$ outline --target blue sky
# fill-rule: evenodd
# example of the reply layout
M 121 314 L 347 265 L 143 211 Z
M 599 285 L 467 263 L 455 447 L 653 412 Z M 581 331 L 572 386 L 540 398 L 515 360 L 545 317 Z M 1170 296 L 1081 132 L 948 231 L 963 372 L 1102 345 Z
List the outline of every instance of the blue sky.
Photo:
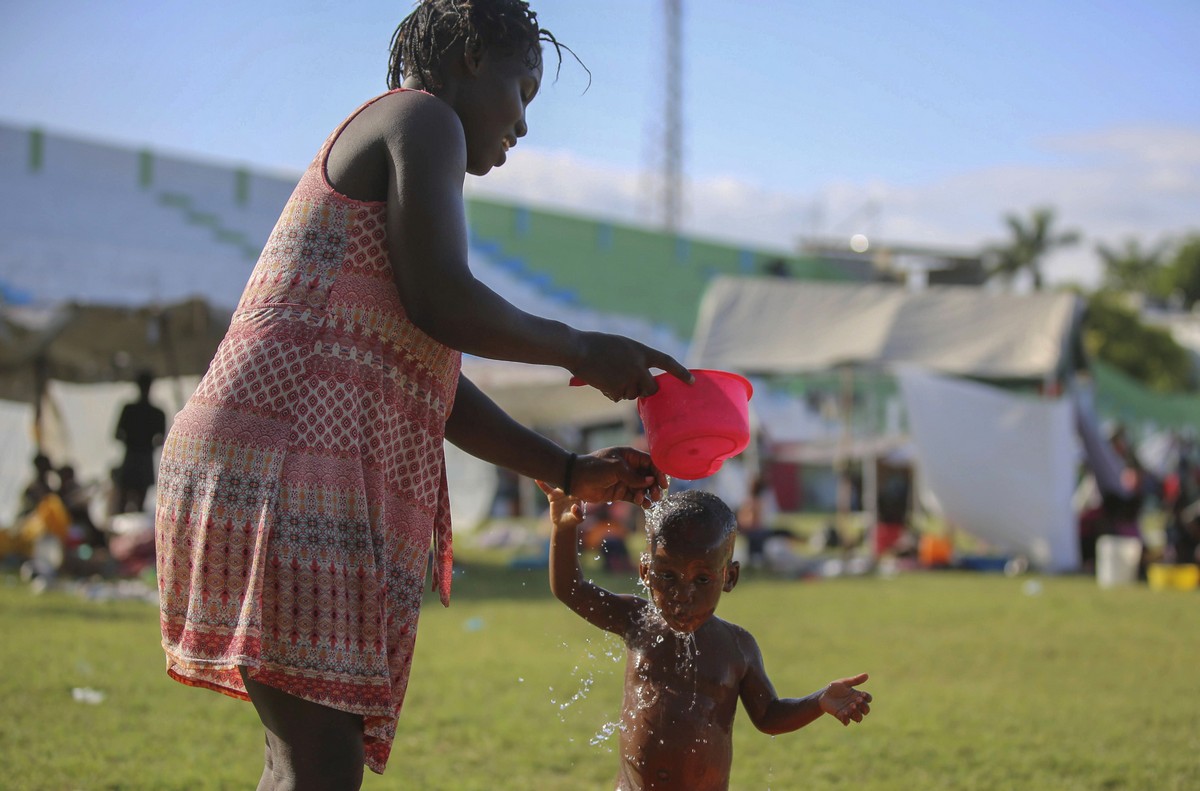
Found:
M 686 229 L 706 237 L 788 249 L 807 233 L 838 237 L 860 232 L 882 240 L 968 247 L 1003 239 L 1002 214 L 1052 204 L 1063 227 L 1082 230 L 1087 242 L 1047 263 L 1050 280 L 1096 280 L 1095 242 L 1117 244 L 1133 236 L 1148 244 L 1200 229 L 1200 6 L 1192 0 L 1129 2 L 885 2 L 684 0 L 684 160 L 688 181 Z M 8 0 L 0 14 L 0 121 L 267 168 L 302 170 L 329 131 L 360 102 L 384 89 L 389 36 L 411 3 L 213 0 L 201 4 L 138 0 Z M 663 92 L 662 20 L 657 0 L 534 0 L 540 20 L 588 64 L 593 83 L 568 56 L 557 83 L 549 78 L 528 116 L 531 131 L 502 170 L 467 185 L 470 190 L 632 221 L 643 216 Z

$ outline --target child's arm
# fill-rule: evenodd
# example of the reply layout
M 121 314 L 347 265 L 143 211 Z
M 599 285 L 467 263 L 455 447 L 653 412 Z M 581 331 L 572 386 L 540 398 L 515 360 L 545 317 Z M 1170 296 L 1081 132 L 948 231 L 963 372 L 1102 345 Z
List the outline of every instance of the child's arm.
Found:
M 445 101 L 417 92 L 406 92 L 379 100 L 390 104 L 389 127 L 380 131 L 388 152 L 388 192 L 386 234 L 388 254 L 403 305 L 410 320 L 429 336 L 454 349 L 488 358 L 559 366 L 567 369 L 615 400 L 652 394 L 657 389 L 650 368 L 666 370 L 688 383 L 693 379 L 687 369 L 667 354 L 622 336 L 576 330 L 562 323 L 519 310 L 479 280 L 470 272 L 463 187 L 467 164 L 466 142 L 461 121 Z
M 868 680 L 868 674 L 864 673 L 832 682 L 824 688 L 802 698 L 779 698 L 765 671 L 760 650 L 752 636 L 743 631 L 744 648 L 749 664 L 741 689 L 741 699 L 750 719 L 759 730 L 771 734 L 786 733 L 800 729 L 825 714 L 831 714 L 846 726 L 852 721 L 860 723 L 869 712 L 872 695 L 853 688 Z
M 548 496 L 553 527 L 549 565 L 550 587 L 556 597 L 583 618 L 599 628 L 624 636 L 643 603 L 635 596 L 615 594 L 584 579 L 578 557 L 578 527 L 583 519 L 583 505 L 578 499 L 568 496 L 560 489 L 553 488 L 539 480 L 539 486 Z

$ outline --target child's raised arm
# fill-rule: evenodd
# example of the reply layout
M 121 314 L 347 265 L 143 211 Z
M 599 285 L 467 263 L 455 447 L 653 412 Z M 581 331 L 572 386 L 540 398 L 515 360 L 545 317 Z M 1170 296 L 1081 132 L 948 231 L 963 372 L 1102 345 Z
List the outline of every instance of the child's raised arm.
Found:
M 854 687 L 867 681 L 869 675 L 865 673 L 832 682 L 824 688 L 802 698 L 779 698 L 765 671 L 761 653 L 754 638 L 742 629 L 739 635 L 749 664 L 742 682 L 740 697 L 749 717 L 758 730 L 771 734 L 786 733 L 800 729 L 825 714 L 831 714 L 846 726 L 852 721 L 860 723 L 870 710 L 871 695 Z
M 644 603 L 638 597 L 613 593 L 584 579 L 578 557 L 578 526 L 583 522 L 583 504 L 576 498 L 567 495 L 560 489 L 554 488 L 539 480 L 538 485 L 548 497 L 553 528 L 549 564 L 550 587 L 556 597 L 579 615 L 597 627 L 623 636 L 627 633 L 634 618 Z

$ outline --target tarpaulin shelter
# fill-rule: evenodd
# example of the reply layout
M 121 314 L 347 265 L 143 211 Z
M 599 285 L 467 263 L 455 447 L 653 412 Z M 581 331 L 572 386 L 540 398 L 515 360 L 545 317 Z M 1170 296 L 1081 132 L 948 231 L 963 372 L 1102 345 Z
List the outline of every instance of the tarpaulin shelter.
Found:
M 1018 383 L 1053 394 L 1081 361 L 1077 353 L 1082 307 L 1078 296 L 1060 291 L 1017 295 L 963 287 L 937 287 L 915 292 L 893 285 L 811 283 L 770 278 L 718 278 L 710 286 L 701 304 L 690 361 L 695 365 L 766 376 L 796 374 L 839 368 L 850 373 L 859 368 L 883 369 L 900 376 L 910 415 L 922 415 L 909 423 L 917 461 L 923 470 L 946 469 L 945 460 L 970 460 L 969 474 L 925 479 L 951 519 L 967 531 L 1008 550 L 1027 554 L 1047 568 L 1064 569 L 1077 565 L 1073 519 L 1061 505 L 1070 502 L 1072 475 L 1030 477 L 1025 472 L 1049 458 L 1066 465 L 1073 452 L 1070 409 L 1051 409 L 1037 416 L 1042 429 L 1028 433 L 1027 441 L 995 447 L 1008 420 L 1025 426 L 1031 413 L 1021 406 L 1040 399 L 989 386 L 994 398 L 978 397 L 980 383 L 966 394 L 951 380 L 921 375 L 923 371 L 1003 385 Z M 1031 498 L 1031 486 L 1045 507 L 1020 516 L 1021 525 L 1013 524 L 1011 501 Z M 958 430 L 948 433 L 940 430 L 951 418 L 950 405 Z M 994 503 L 996 508 L 965 508 L 967 503 Z M 931 399 L 947 409 L 924 410 Z M 913 409 L 916 397 L 926 402 Z
M 983 379 L 1040 383 L 1051 380 L 1073 366 L 1072 347 L 1077 343 L 1081 306 L 1078 296 L 1060 291 L 1018 295 L 965 287 L 934 287 L 915 293 L 896 285 L 815 283 L 766 278 L 718 278 L 711 283 L 703 298 L 693 339 L 692 360 L 698 365 L 734 369 L 753 374 L 786 374 L 829 369 L 845 365 L 888 366 L 910 364 L 952 375 Z
M 32 453 L 44 451 L 60 462 L 72 461 L 81 480 L 94 482 L 107 479 L 110 468 L 120 461 L 119 446 L 112 434 L 120 404 L 133 400 L 137 392 L 132 382 L 141 370 L 149 370 L 160 376 L 153 394 L 159 405 L 179 408 L 208 364 L 229 323 L 229 312 L 195 299 L 163 306 L 100 305 L 68 302 L 47 306 L 0 306 L 0 404 L 0 432 L 6 448 L 0 485 L 0 524 L 12 516 L 20 489 L 28 479 Z
M 35 403 L 47 380 L 77 383 L 111 382 L 134 379 L 143 368 L 171 377 L 203 374 L 228 326 L 231 311 L 215 307 L 198 298 L 167 305 L 105 305 L 68 302 L 47 306 L 0 306 L 0 399 Z

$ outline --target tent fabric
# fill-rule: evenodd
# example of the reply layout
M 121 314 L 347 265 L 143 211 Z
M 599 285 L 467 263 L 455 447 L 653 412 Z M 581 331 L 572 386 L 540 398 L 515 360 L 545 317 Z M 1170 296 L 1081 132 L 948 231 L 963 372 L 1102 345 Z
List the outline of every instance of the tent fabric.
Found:
M 940 503 L 945 517 L 960 528 L 1006 552 L 1025 555 L 1036 567 L 1049 571 L 1070 571 L 1080 565 L 1075 521 L 1071 503 L 1076 467 L 1076 445 L 1073 433 L 1073 403 L 1067 398 L 1048 400 L 1022 396 L 977 383 L 951 379 L 906 366 L 898 372 L 908 412 L 913 443 L 924 481 Z
M 50 381 L 47 388 L 47 413 L 43 449 L 56 466 L 73 465 L 79 481 L 100 495 L 106 492 L 113 470 L 123 459 L 124 446 L 115 438 L 115 427 L 122 405 L 137 398 L 138 390 L 131 382 L 79 384 Z M 23 488 L 32 480 L 35 445 L 32 431 L 33 409 L 32 405 L 0 400 L 0 439 L 7 451 L 0 457 L 0 528 L 10 524 L 16 516 Z M 488 516 L 497 486 L 497 478 L 493 466 L 447 444 L 447 472 L 453 524 L 460 534 L 472 529 Z M 173 416 L 196 388 L 199 378 L 156 379 L 151 392 L 151 400 Z M 106 505 L 101 495 L 93 499 L 93 518 L 102 522 Z M 502 388 L 491 384 L 492 395 L 503 396 Z M 148 502 L 154 501 L 152 489 Z
M 38 377 L 76 383 L 98 383 L 133 379 L 141 369 L 149 369 L 157 375 L 179 376 L 203 374 L 229 324 L 230 312 L 212 307 L 199 298 L 168 305 L 129 306 L 65 303 L 48 307 L 0 306 L 0 400 L 34 401 L 38 386 Z
M 704 296 L 693 341 L 691 363 L 700 366 L 766 374 L 802 373 L 845 365 L 916 365 L 950 374 L 982 378 L 1044 380 L 1058 372 L 1078 320 L 1078 297 L 1067 293 L 1006 294 L 965 287 L 935 287 L 916 293 L 894 285 L 814 283 L 770 278 L 721 278 L 714 279 Z
M 1160 429 L 1190 430 L 1200 425 L 1200 397 L 1190 394 L 1166 394 L 1150 391 L 1114 367 L 1099 360 L 1090 360 L 1089 368 L 1095 383 L 1096 408 L 1104 417 L 1125 423 L 1142 430 L 1149 427 Z

